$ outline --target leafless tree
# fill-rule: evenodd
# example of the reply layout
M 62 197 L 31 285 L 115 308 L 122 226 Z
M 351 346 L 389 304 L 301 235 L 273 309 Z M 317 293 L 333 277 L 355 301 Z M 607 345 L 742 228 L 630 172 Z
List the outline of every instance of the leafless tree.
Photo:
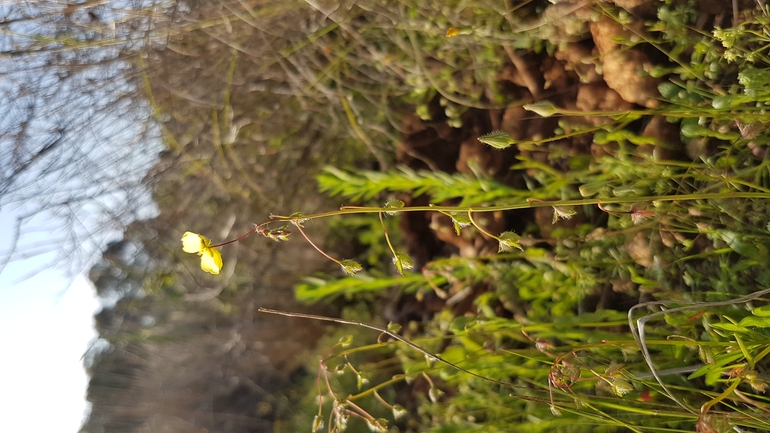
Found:
M 149 33 L 159 23 L 159 6 L 150 2 L 108 2 L 104 0 L 87 0 L 79 3 L 39 1 L 10 2 L 0 7 L 0 161 L 0 211 L 15 220 L 4 231 L 12 244 L 0 254 L 0 272 L 9 262 L 43 254 L 51 261 L 72 264 L 77 269 L 84 265 L 112 231 L 121 229 L 127 223 L 152 211 L 151 201 L 141 181 L 160 149 L 157 131 L 149 109 L 139 96 L 142 92 L 135 79 L 136 71 L 131 60 L 149 40 Z

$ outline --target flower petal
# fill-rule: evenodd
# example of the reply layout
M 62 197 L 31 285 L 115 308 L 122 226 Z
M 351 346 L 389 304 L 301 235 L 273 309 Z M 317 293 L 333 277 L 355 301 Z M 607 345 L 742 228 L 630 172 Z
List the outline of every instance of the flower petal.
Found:
M 215 275 L 218 275 L 223 265 L 221 254 L 216 248 L 204 247 L 201 253 L 201 268 L 205 271 Z
M 205 246 L 203 238 L 201 235 L 195 233 L 189 232 L 185 232 L 181 239 L 183 246 L 183 251 L 189 253 L 200 253 Z

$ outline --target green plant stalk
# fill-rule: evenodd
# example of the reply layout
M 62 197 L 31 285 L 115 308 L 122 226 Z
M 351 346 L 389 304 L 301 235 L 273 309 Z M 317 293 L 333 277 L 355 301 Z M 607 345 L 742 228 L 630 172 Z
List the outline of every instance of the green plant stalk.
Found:
M 610 125 L 602 125 L 584 129 L 580 129 L 575 131 L 546 138 L 535 140 L 524 140 L 515 142 L 516 146 L 521 149 L 532 150 L 537 149 L 540 145 L 568 138 L 579 136 L 590 133 L 608 129 Z M 621 125 L 621 129 L 625 125 Z
M 489 237 L 498 241 L 500 241 L 500 238 L 491 233 L 487 231 L 483 228 L 474 220 L 472 215 L 473 211 L 469 208 L 467 211 L 467 214 L 472 225 L 477 229 L 483 234 Z
M 624 427 L 629 430 L 638 433 L 642 433 L 642 431 L 629 424 L 622 421 L 599 409 L 591 402 L 583 399 L 583 404 L 587 407 L 595 411 L 599 416 L 603 420 L 607 419 L 612 421 L 616 425 Z
M 672 417 L 685 418 L 691 421 L 695 419 L 694 416 L 680 412 L 665 412 L 658 409 L 645 409 L 640 407 L 623 404 L 618 404 L 610 402 L 605 402 L 601 401 L 597 402 L 596 401 L 592 404 L 603 406 L 607 408 L 646 416 L 665 417 Z M 576 410 L 575 414 L 580 414 L 582 413 Z
M 646 202 L 671 202 L 705 200 L 746 199 L 770 199 L 770 193 L 762 192 L 724 192 L 720 193 L 698 193 L 674 195 L 630 197 L 593 198 L 547 201 L 533 200 L 519 203 L 484 207 L 440 206 L 433 205 L 423 206 L 409 206 L 396 209 L 382 207 L 342 206 L 339 210 L 323 212 L 309 215 L 284 216 L 271 214 L 268 220 L 256 226 L 263 227 L 273 222 L 298 222 L 351 214 L 361 214 L 389 212 L 393 213 L 404 212 L 424 212 L 428 211 L 445 212 L 492 212 L 543 207 L 564 206 L 602 205 L 611 204 L 632 204 Z
M 365 397 L 371 394 L 376 394 L 378 390 L 385 388 L 389 386 L 406 380 L 407 376 L 406 374 L 397 374 L 390 379 L 373 386 L 366 390 L 353 395 L 347 397 L 345 401 L 352 401 L 360 399 Z
M 385 239 L 388 246 L 394 258 L 394 260 L 398 260 L 397 252 L 393 246 L 386 227 L 384 220 L 383 214 L 381 211 L 379 214 L 379 218 Z M 401 268 L 397 266 L 399 274 L 403 275 L 403 272 Z
M 770 354 L 770 346 L 768 346 L 754 358 L 754 363 L 758 362 L 763 358 L 769 354 Z
M 700 410 L 701 416 L 705 415 L 713 406 L 726 398 L 736 390 L 738 386 L 742 381 L 741 377 L 732 380 L 732 384 L 723 392 L 716 397 L 703 405 Z
M 741 351 L 744 357 L 747 361 L 749 368 L 754 369 L 755 365 L 754 358 L 751 356 L 749 348 L 747 348 L 745 344 L 737 333 L 733 333 L 735 340 L 738 344 Z
M 763 114 L 755 107 L 734 107 L 729 110 L 706 109 L 702 107 L 670 108 L 658 109 L 636 110 L 608 111 L 586 111 L 563 109 L 557 107 L 553 107 L 553 116 L 561 115 L 566 117 L 577 116 L 581 117 L 585 116 L 622 118 L 628 116 L 640 117 L 649 116 L 660 116 L 683 119 L 684 118 L 696 118 L 705 117 L 717 119 L 724 117 L 732 119 L 739 118 L 741 115 L 746 116 L 752 115 L 759 119 Z M 740 116 L 735 112 L 740 112 Z

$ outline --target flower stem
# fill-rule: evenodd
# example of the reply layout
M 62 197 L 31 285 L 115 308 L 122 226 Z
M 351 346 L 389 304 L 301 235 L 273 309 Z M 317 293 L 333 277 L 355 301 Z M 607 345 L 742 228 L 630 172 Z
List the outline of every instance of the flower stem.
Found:
M 379 214 L 379 218 L 387 244 L 390 250 L 394 257 L 395 258 L 397 259 L 397 255 L 389 236 L 388 231 L 384 222 L 383 214 L 381 211 Z
M 496 236 L 485 230 L 473 219 L 472 213 L 472 209 L 469 208 L 467 211 L 468 216 L 470 220 L 474 227 L 476 227 L 480 232 L 489 237 L 495 239 L 499 241 L 500 240 L 498 236 Z
M 302 228 L 300 224 L 296 224 L 295 226 L 298 230 L 311 246 L 313 246 L 317 251 L 330 260 L 338 264 L 338 265 L 342 265 L 340 261 L 332 257 L 326 253 L 319 247 L 314 243 L 312 241 L 307 235 Z
M 255 225 L 252 229 L 247 232 L 239 237 L 235 239 L 211 246 L 212 248 L 216 247 L 220 247 L 229 244 L 241 241 L 242 240 L 258 231 L 258 229 L 262 226 L 260 225 Z

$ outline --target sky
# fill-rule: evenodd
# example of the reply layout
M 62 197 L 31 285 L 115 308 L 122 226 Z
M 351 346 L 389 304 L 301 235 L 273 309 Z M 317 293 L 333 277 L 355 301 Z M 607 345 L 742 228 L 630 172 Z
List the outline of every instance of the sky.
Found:
M 39 53 L 0 60 L 0 166 L 0 181 L 25 161 L 35 164 L 0 185 L 0 362 L 0 433 L 77 433 L 89 408 L 85 399 L 88 380 L 82 358 L 96 338 L 92 315 L 101 308 L 92 285 L 81 273 L 88 269 L 108 240 L 120 239 L 120 227 L 136 219 L 153 217 L 154 208 L 145 188 L 136 188 L 162 147 L 152 126 L 146 126 L 150 110 L 125 95 L 133 95 L 134 86 L 124 79 L 133 70 L 123 61 L 102 61 L 116 58 L 118 47 L 88 49 L 50 56 L 47 50 L 38 50 L 40 42 L 60 31 L 58 9 L 65 3 L 0 1 L 0 20 L 8 20 L 0 37 L 0 51 Z M 115 0 L 98 9 L 103 20 L 121 23 L 127 10 L 148 6 L 144 3 Z M 17 216 L 35 214 L 27 220 L 15 251 L 11 243 Z M 74 55 L 94 65 L 77 71 L 49 66 L 67 63 Z M 38 158 L 35 153 L 58 140 L 63 140 L 56 150 Z M 87 27 L 73 27 L 74 38 L 93 34 Z M 20 160 L 11 160 L 21 142 L 23 151 Z M 79 16 L 90 22 L 84 8 Z M 10 255 L 13 260 L 4 265 L 3 260 Z
M 99 308 L 95 292 L 85 277 L 79 276 L 71 280 L 61 271 L 49 269 L 23 281 L 18 279 L 37 264 L 21 262 L 9 265 L 0 276 L 0 345 L 3 349 L 3 355 L 0 359 L 0 390 L 0 406 L 4 415 L 0 418 L 0 431 L 19 433 L 73 433 L 79 431 L 87 410 L 85 396 L 88 380 L 81 359 L 96 336 L 93 326 L 93 314 Z
M 84 206 L 76 211 L 79 247 L 74 256 L 62 258 L 61 232 L 68 229 L 61 216 L 39 213 L 24 226 L 15 252 L 10 253 L 11 260 L 4 268 L 2 262 L 12 248 L 12 235 L 17 216 L 39 209 L 39 203 L 27 202 L 14 207 L 0 203 L 0 272 L 0 381 L 0 432 L 27 433 L 77 433 L 90 409 L 85 399 L 88 379 L 83 362 L 84 356 L 98 338 L 93 326 L 93 315 L 101 309 L 101 304 L 91 283 L 84 274 L 99 257 L 99 253 L 108 241 L 120 239 L 122 233 L 114 226 L 101 226 L 103 212 L 120 208 L 121 203 L 138 203 L 134 218 L 152 218 L 156 211 L 147 191 L 139 189 L 129 198 L 117 193 L 94 200 L 94 205 Z M 148 145 L 137 163 L 128 166 L 144 167 L 155 158 L 157 145 Z M 116 139 L 117 144 L 126 142 Z M 138 159 L 124 159 L 133 162 Z
M 143 125 L 127 116 L 120 118 L 110 113 L 88 119 L 92 134 L 71 135 L 76 138 L 64 147 L 83 156 L 53 155 L 58 160 L 74 160 L 82 165 L 65 168 L 59 177 L 48 179 L 32 169 L 16 183 L 29 185 L 31 189 L 19 190 L 19 199 L 0 196 L 0 224 L 0 373 L 0 433 L 75 433 L 79 431 L 89 407 L 85 400 L 88 379 L 83 364 L 83 357 L 96 339 L 92 315 L 101 308 L 93 287 L 83 274 L 92 264 L 107 241 L 121 239 L 119 225 L 126 225 L 135 219 L 152 217 L 155 211 L 146 188 L 134 188 L 156 158 L 159 142 L 138 142 Z M 17 216 L 35 214 L 25 222 L 16 250 L 12 252 L 12 238 Z M 44 209 L 60 200 L 67 200 L 67 193 L 73 198 L 74 206 L 52 206 L 61 213 L 52 214 Z M 55 113 L 64 119 L 69 110 L 59 110 Z M 2 261 L 10 255 L 12 260 L 4 267 Z
M 93 315 L 98 306 L 94 291 L 84 276 L 67 276 L 67 266 L 56 266 L 51 254 L 36 255 L 26 258 L 11 254 L 13 258 L 0 272 L 0 343 L 3 352 L 0 358 L 0 406 L 3 414 L 0 418 L 0 432 L 24 433 L 29 432 L 77 432 L 83 419 L 87 379 L 81 359 L 95 333 L 92 325 Z M 6 205 L 0 212 L 0 260 L 4 259 L 10 248 L 16 213 Z M 38 233 L 43 239 L 46 233 Z M 24 242 L 37 240 L 26 238 Z

